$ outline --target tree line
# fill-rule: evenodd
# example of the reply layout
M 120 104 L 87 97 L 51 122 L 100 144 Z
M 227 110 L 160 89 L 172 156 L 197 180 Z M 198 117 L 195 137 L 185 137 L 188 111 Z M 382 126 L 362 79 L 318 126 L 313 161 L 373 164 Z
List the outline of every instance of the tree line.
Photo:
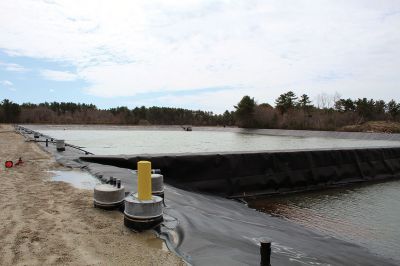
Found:
M 352 99 L 348 98 L 346 99 L 342 98 L 337 94 L 332 95 L 324 94 L 318 95 L 315 103 L 313 104 L 308 95 L 304 94 L 298 97 L 293 91 L 289 91 L 280 95 L 275 101 L 274 107 L 267 103 L 258 104 L 254 99 L 249 96 L 244 96 L 240 102 L 235 107 L 235 122 L 239 127 L 256 128 L 306 129 L 317 130 L 337 130 L 345 126 L 361 124 L 370 121 L 390 121 L 399 122 L 400 118 L 400 104 L 393 100 L 386 102 L 383 100 L 377 100 L 364 98 Z
M 209 112 L 198 110 L 190 110 L 179 108 L 157 107 L 138 107 L 131 109 L 125 106 L 107 109 L 99 109 L 96 105 L 83 103 L 61 102 L 47 102 L 38 104 L 28 103 L 24 103 L 20 105 L 5 98 L 0 104 L 0 122 L 7 123 L 28 123 L 63 124 L 115 124 L 138 125 L 185 125 L 208 126 L 216 126 L 220 125 L 233 126 L 235 122 L 233 112 L 226 111 L 224 114 L 216 114 Z
M 337 94 L 332 95 L 320 94 L 313 103 L 307 93 L 297 96 L 292 90 L 280 95 L 274 102 L 274 106 L 267 103 L 257 103 L 255 99 L 246 95 L 234 107 L 234 111 L 226 111 L 222 114 L 216 114 L 206 111 L 164 107 L 137 107 L 130 109 L 125 106 L 107 109 L 101 109 L 92 104 L 65 102 L 47 102 L 38 104 L 28 103 L 18 104 L 6 99 L 0 102 L 0 122 L 7 123 L 79 124 L 114 124 L 137 125 L 183 125 L 206 126 L 237 126 L 247 128 L 309 129 L 314 130 L 336 130 L 349 125 L 357 125 L 370 121 L 400 121 L 400 104 L 394 100 L 388 101 L 360 98 L 356 99 L 342 98 Z

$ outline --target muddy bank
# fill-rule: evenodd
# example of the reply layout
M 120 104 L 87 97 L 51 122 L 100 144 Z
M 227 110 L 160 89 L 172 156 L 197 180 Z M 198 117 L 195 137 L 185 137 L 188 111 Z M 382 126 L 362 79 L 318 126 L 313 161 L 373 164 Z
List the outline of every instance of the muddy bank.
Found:
M 1 182 L 0 189 L 0 259 L 0 265 L 52 265 L 56 264 L 73 265 L 183 265 L 182 261 L 170 252 L 162 250 L 162 241 L 158 239 L 151 233 L 135 234 L 125 228 L 122 223 L 123 215 L 118 212 L 106 212 L 92 208 L 92 191 L 77 189 L 63 182 L 51 182 L 49 169 L 62 169 L 50 154 L 43 151 L 34 143 L 25 142 L 22 136 L 15 134 L 11 126 L 5 125 L 0 125 L 0 158 L 1 162 L 0 175 Z M 25 164 L 9 169 L 4 169 L 4 160 L 15 160 L 21 156 Z
M 400 133 L 400 123 L 396 122 L 388 121 L 369 121 L 361 124 L 344 126 L 344 127 L 340 129 L 341 131 L 354 132 L 371 132 L 386 133 L 390 134 L 395 133 Z

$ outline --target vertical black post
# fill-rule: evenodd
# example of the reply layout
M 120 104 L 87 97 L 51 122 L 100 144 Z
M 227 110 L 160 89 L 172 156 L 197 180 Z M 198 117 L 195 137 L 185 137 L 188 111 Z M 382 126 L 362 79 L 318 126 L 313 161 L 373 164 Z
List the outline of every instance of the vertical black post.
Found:
M 113 181 L 113 177 L 111 175 L 109 178 L 109 184 L 112 185 Z
M 271 241 L 267 239 L 261 239 L 260 242 L 260 248 L 261 260 L 260 265 L 263 266 L 271 266 L 270 262 L 271 250 Z
M 48 147 L 48 139 L 46 137 L 46 147 Z
M 121 188 L 121 180 L 119 179 L 117 179 L 117 188 Z

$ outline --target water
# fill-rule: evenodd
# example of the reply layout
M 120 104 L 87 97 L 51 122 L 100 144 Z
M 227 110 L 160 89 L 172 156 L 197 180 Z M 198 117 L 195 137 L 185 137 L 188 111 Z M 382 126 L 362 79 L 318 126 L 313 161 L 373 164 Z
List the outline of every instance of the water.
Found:
M 154 130 L 118 130 L 98 129 L 94 130 L 88 129 L 60 129 L 46 129 L 40 131 L 44 134 L 60 139 L 64 139 L 68 143 L 83 147 L 88 151 L 98 155 L 103 154 L 109 155 L 128 154 L 159 153 L 180 153 L 246 151 L 276 150 L 299 149 L 305 149 L 351 147 L 394 146 L 400 146 L 400 141 L 343 139 L 310 137 L 274 136 L 233 132 L 213 131 L 193 131 L 191 132 L 167 130 L 158 131 Z
M 303 225 L 314 230 L 364 246 L 374 253 L 400 261 L 400 231 L 398 227 L 400 223 L 400 181 L 389 182 L 349 188 L 345 188 L 289 195 L 258 200 L 250 202 L 251 207 L 270 213 Z M 64 139 L 69 143 L 80 146 L 95 154 L 113 155 L 124 154 L 201 152 L 248 151 L 302 149 L 389 146 L 400 146 L 400 141 L 343 139 L 307 137 L 296 137 L 261 135 L 232 132 L 210 131 L 195 131 L 189 132 L 173 130 L 136 130 L 115 127 L 111 128 L 58 129 L 47 127 L 35 128 L 43 133 L 59 139 Z M 79 176 L 73 177 L 64 175 L 60 180 L 74 183 L 83 177 Z
M 87 173 L 80 171 L 68 170 L 66 170 L 62 171 L 49 171 L 55 175 L 52 177 L 52 181 L 61 181 L 66 182 L 77 188 L 84 189 L 93 189 L 97 184 L 101 183 L 98 179 Z
M 400 263 L 400 232 L 399 228 L 400 222 L 400 181 L 389 181 L 389 182 L 370 184 L 348 188 L 340 188 L 321 191 L 303 193 L 252 200 L 248 202 L 250 207 L 284 218 L 331 236 L 364 246 L 372 252 L 383 256 L 387 258 L 392 258 L 396 260 Z

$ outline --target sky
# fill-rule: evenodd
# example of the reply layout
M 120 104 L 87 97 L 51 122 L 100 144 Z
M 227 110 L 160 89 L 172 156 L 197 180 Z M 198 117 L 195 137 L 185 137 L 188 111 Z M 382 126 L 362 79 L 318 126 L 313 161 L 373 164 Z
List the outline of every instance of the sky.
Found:
M 80 1 L 70 0 L 0 0 L 0 100 L 6 98 L 16 102 L 70 101 L 95 104 L 101 108 L 121 106 L 164 106 L 206 110 L 221 113 L 227 109 L 231 111 L 245 94 L 254 97 L 258 103 L 272 103 L 281 94 L 292 89 L 298 96 L 306 92 L 314 101 L 321 95 L 339 94 L 344 98 L 354 98 L 363 97 L 387 100 L 394 99 L 400 102 L 400 1 L 378 0 L 223 0 L 219 1 L 181 0 Z

